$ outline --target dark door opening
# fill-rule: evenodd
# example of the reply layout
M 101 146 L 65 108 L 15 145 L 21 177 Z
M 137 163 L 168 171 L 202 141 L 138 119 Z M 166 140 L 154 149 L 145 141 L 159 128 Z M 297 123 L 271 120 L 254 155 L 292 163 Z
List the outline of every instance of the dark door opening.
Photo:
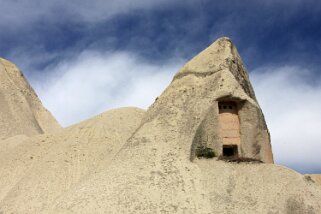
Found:
M 223 145 L 223 156 L 228 157 L 230 157 L 237 156 L 238 152 L 237 153 L 238 149 L 237 151 L 237 145 Z

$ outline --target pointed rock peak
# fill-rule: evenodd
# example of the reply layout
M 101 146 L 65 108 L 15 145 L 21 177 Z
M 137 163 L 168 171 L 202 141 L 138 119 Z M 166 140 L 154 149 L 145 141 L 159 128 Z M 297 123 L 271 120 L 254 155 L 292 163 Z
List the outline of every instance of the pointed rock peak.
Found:
M 48 132 L 54 132 L 60 130 L 61 127 L 48 110 L 44 108 L 41 102 L 34 91 L 17 66 L 6 59 L 0 58 L 0 109 L 0 138 L 6 138 L 18 135 L 22 135 L 31 136 Z
M 184 66 L 178 73 L 176 76 L 183 75 L 187 73 L 206 73 L 215 72 L 220 70 L 225 67 L 228 59 L 234 60 L 238 55 L 234 46 L 230 39 L 226 37 L 222 37 L 217 40 L 204 50 L 197 55 L 187 63 Z
M 232 42 L 230 38 L 226 37 L 221 37 L 204 50 L 197 55 L 183 66 L 177 74 L 175 75 L 174 80 L 175 80 L 190 74 L 198 76 L 206 76 L 224 70 L 229 70 L 233 74 L 235 78 L 243 88 L 246 93 L 252 98 L 256 100 L 254 92 L 249 80 L 247 72 L 240 56 L 235 46 Z
M 7 59 L 6 59 L 2 57 L 0 57 L 0 64 L 2 64 L 2 66 L 9 66 L 10 68 L 10 66 L 14 67 L 18 70 L 20 71 L 16 65 L 12 62 Z

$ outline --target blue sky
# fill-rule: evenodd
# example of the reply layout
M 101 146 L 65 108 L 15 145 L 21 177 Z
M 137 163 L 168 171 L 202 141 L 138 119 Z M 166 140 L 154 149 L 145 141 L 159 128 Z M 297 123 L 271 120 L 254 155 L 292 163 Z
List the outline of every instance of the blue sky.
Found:
M 264 112 L 271 132 L 273 149 L 277 163 L 285 165 L 302 172 L 321 173 L 321 136 L 320 132 L 321 122 L 321 74 L 320 70 L 321 36 L 321 2 L 316 0 L 286 0 L 282 1 L 272 0 L 261 1 L 247 0 L 242 1 L 236 0 L 215 1 L 203 0 L 161 0 L 157 1 L 143 0 L 130 1 L 126 0 L 57 0 L 53 1 L 31 0 L 0 0 L 0 56 L 11 60 L 21 68 L 45 105 L 65 127 L 111 108 L 130 105 L 147 108 L 168 84 L 175 73 L 184 63 L 221 36 L 229 36 L 237 47 L 250 74 L 259 101 Z

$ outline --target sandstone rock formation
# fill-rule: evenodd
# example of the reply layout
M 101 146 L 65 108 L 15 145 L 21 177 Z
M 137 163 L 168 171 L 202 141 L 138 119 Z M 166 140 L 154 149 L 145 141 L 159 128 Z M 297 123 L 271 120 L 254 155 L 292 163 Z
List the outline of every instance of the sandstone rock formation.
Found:
M 263 114 L 258 104 L 247 73 L 240 57 L 235 47 L 228 38 L 221 38 L 203 51 L 186 64 L 175 76 L 171 85 L 160 101 L 152 106 L 156 111 L 161 108 L 163 112 L 166 110 L 162 101 L 166 99 L 173 99 L 174 96 L 184 101 L 181 103 L 176 102 L 180 111 L 185 113 L 184 119 L 188 120 L 188 125 L 197 125 L 187 128 L 194 134 L 191 151 L 191 159 L 193 160 L 195 156 L 195 149 L 199 146 L 213 148 L 217 155 L 222 155 L 226 146 L 228 151 L 231 146 L 235 146 L 235 153 L 240 157 L 257 159 L 267 163 L 272 163 L 273 160 L 269 134 Z M 184 102 L 188 102 L 187 106 Z
M 36 136 L 21 143 L 15 143 L 7 150 L 0 150 L 0 213 L 126 213 L 130 214 L 171 213 L 196 213 L 200 214 L 221 213 L 321 213 L 321 187 L 310 179 L 289 169 L 272 164 L 273 160 L 268 132 L 262 112 L 257 102 L 247 74 L 234 46 L 228 38 L 221 38 L 185 65 L 175 76 L 171 84 L 146 112 L 131 108 L 114 110 L 58 133 Z M 216 158 L 208 159 L 196 157 L 195 151 L 200 145 L 214 150 L 217 156 L 233 154 L 243 158 L 258 159 L 265 163 L 252 162 L 242 163 L 220 161 Z M 18 140 L 25 140 L 17 135 Z M 15 141 L 14 137 L 6 140 Z
M 47 132 L 53 132 L 59 130 L 60 126 L 48 110 L 45 109 L 42 105 L 36 94 L 27 82 L 23 75 L 15 65 L 4 59 L 0 58 L 0 139 L 3 139 L 17 135 L 21 135 L 32 136 L 36 134 L 41 134 Z
M 107 167 L 117 153 L 139 125 L 144 111 L 137 108 L 119 108 L 121 109 L 112 110 L 76 125 L 67 128 L 62 131 L 55 134 L 46 134 L 24 139 L 20 138 L 16 139 L 17 144 L 8 149 L 0 150 L 0 212 L 7 213 L 42 213 L 61 195 L 71 189 L 77 188 L 78 183 L 83 181 Z M 9 142 L 0 142 L 0 145 L 5 144 Z M 11 141 L 8 145 L 12 145 Z

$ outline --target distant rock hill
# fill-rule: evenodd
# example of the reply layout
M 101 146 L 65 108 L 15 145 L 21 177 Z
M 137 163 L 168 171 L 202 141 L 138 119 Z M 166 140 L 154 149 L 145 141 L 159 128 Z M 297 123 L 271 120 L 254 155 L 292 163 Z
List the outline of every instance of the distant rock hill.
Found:
M 173 213 L 207 214 L 212 213 L 301 213 L 321 213 L 321 186 L 312 178 L 281 166 L 274 165 L 269 133 L 262 113 L 242 61 L 230 39 L 222 37 L 190 61 L 176 74 L 172 82 L 162 94 L 146 112 L 136 108 L 122 108 L 109 111 L 93 118 L 55 133 L 39 135 L 29 138 L 19 135 L 0 141 L 0 181 L 0 213 L 126 213 L 130 214 Z
M 4 59 L 0 58 L 0 139 L 3 139 L 17 135 L 22 135 L 31 136 L 48 132 L 53 132 L 59 130 L 60 126 L 51 114 L 43 106 L 35 93 L 26 80 L 23 75 L 15 65 Z

